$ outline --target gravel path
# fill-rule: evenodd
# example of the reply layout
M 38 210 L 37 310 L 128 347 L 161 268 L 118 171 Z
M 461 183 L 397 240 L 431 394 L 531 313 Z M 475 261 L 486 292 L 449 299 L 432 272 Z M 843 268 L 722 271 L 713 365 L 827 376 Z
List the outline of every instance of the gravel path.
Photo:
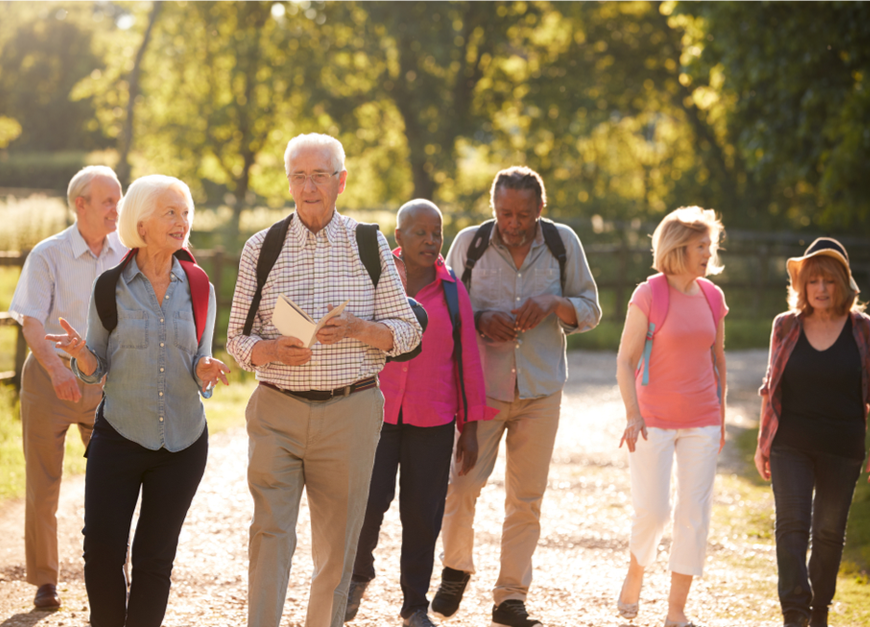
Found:
M 535 558 L 535 577 L 528 604 L 530 612 L 547 626 L 616 625 L 627 623 L 616 615 L 614 598 L 624 576 L 631 514 L 626 453 L 617 449 L 623 413 L 615 379 L 614 354 L 578 352 L 569 355 L 571 378 L 564 397 L 563 414 L 544 505 L 542 537 Z M 182 533 L 165 627 L 244 625 L 246 613 L 247 529 L 252 506 L 245 482 L 246 440 L 243 428 L 212 436 L 209 465 Z M 771 543 L 758 542 L 714 518 L 706 573 L 691 593 L 689 611 L 703 625 L 778 625 Z M 83 481 L 80 476 L 64 482 L 60 512 L 63 611 L 51 614 L 30 611 L 34 589 L 23 581 L 22 503 L 7 504 L 0 513 L 0 626 L 87 626 L 87 605 L 80 558 Z M 491 588 L 496 573 L 503 506 L 503 455 L 479 502 L 476 529 L 478 575 L 473 578 L 462 607 L 450 627 L 488 626 Z M 401 598 L 398 582 L 399 522 L 395 504 L 386 517 L 376 558 L 379 576 L 369 588 L 354 626 L 401 625 L 398 615 Z M 729 352 L 729 440 L 757 416 L 755 391 L 764 368 L 765 351 Z M 311 570 L 309 513 L 303 500 L 298 543 L 282 626 L 303 626 Z M 665 557 L 660 558 L 645 582 L 640 615 L 633 626 L 661 625 L 663 619 L 668 580 Z M 739 481 L 730 476 L 739 468 L 730 443 L 721 459 L 717 490 L 717 512 L 742 507 Z

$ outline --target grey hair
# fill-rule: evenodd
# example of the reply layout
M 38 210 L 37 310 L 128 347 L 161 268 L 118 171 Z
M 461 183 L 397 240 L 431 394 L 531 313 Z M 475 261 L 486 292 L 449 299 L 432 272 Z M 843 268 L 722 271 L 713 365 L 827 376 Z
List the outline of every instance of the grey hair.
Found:
M 424 208 L 434 210 L 443 221 L 443 215 L 439 208 L 432 202 L 426 199 L 414 199 L 403 204 L 398 211 L 397 216 L 396 228 L 399 229 L 403 228 L 403 222 L 406 222 L 419 209 Z
M 156 208 L 156 199 L 167 190 L 177 190 L 184 198 L 190 211 L 189 223 L 192 228 L 194 213 L 194 204 L 189 187 L 178 178 L 156 174 L 142 177 L 133 182 L 129 187 L 127 193 L 118 205 L 118 233 L 121 243 L 128 248 L 141 248 L 147 245 L 138 232 L 138 224 L 150 218 Z M 187 248 L 189 236 L 189 230 L 183 244 Z
M 326 149 L 330 152 L 331 160 L 331 164 L 334 170 L 340 172 L 345 171 L 345 151 L 340 141 L 333 137 L 325 134 L 314 133 L 298 135 L 290 140 L 285 151 L 284 157 L 285 171 L 288 177 L 290 174 L 290 162 L 303 148 L 321 148 Z
M 74 212 L 76 211 L 75 200 L 79 197 L 87 197 L 89 190 L 89 186 L 94 179 L 100 177 L 106 177 L 111 179 L 118 183 L 119 187 L 121 186 L 119 179 L 113 169 L 107 166 L 99 165 L 91 165 L 85 167 L 75 174 L 69 183 L 67 193 L 67 199 L 69 208 Z

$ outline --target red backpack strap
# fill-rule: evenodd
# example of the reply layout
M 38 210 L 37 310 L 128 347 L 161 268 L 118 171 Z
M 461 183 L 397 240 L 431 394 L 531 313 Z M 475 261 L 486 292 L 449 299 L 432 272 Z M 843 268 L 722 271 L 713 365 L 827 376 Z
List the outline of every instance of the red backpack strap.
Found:
M 723 317 L 724 306 L 722 293 L 712 282 L 704 278 L 699 278 L 698 283 L 702 290 L 706 298 L 712 312 L 716 329 L 718 330 L 719 323 Z
M 187 276 L 190 289 L 193 313 L 197 337 L 197 343 L 199 344 L 203 335 L 208 315 L 209 296 L 210 290 L 208 277 L 205 271 L 197 265 L 193 256 L 188 249 L 182 249 L 175 254 Z

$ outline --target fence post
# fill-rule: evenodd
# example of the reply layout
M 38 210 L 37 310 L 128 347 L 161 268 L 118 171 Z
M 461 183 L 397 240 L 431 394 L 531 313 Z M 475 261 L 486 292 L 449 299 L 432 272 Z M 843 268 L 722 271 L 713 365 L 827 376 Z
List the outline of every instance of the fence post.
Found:
M 225 249 L 221 246 L 216 246 L 213 252 L 212 261 L 212 272 L 211 279 L 215 288 L 216 308 L 216 320 L 215 329 L 217 332 L 217 324 L 220 319 L 220 314 L 223 306 L 222 291 L 222 281 L 223 267 L 225 260 Z M 223 348 L 223 342 L 216 342 L 215 345 Z M 219 336 L 216 331 L 215 336 Z
M 614 320 L 619 320 L 625 314 L 625 289 L 629 250 L 625 238 L 621 237 L 617 253 L 618 257 L 617 276 L 615 295 L 615 305 Z
M 753 303 L 752 307 L 753 311 L 753 317 L 757 319 L 760 316 L 764 292 L 767 286 L 767 280 L 769 257 L 769 246 L 766 244 L 760 244 L 756 250 L 756 254 L 758 261 L 758 267 L 756 275 L 757 279 L 756 288 L 754 292 Z

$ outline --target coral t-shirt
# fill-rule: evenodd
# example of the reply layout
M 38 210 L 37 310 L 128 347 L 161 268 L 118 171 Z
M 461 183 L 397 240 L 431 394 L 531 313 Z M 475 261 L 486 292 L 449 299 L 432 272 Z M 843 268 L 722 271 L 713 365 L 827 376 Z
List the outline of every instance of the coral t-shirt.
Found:
M 699 289 L 697 295 L 687 295 L 669 286 L 669 306 L 665 321 L 655 333 L 649 366 L 648 386 L 643 386 L 640 370 L 636 377 L 636 388 L 640 411 L 648 427 L 667 429 L 691 428 L 717 425 L 721 423 L 720 404 L 717 392 L 717 382 L 713 367 L 712 349 L 716 336 L 716 327 L 712 311 L 703 292 Z M 636 306 L 649 318 L 652 295 L 650 285 L 646 281 L 637 287 L 629 303 Z M 729 311 L 722 296 L 722 317 Z

